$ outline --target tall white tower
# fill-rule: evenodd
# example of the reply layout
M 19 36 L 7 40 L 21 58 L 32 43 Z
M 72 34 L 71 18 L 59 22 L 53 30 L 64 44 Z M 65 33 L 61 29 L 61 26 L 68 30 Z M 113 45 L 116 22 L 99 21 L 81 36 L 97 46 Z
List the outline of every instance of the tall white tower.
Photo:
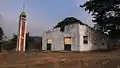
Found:
M 17 42 L 17 46 L 16 50 L 20 52 L 24 52 L 25 51 L 26 43 L 26 27 L 27 23 L 26 22 L 27 18 L 26 20 L 27 16 L 24 11 L 24 9 L 20 15 L 19 20 L 18 36 Z

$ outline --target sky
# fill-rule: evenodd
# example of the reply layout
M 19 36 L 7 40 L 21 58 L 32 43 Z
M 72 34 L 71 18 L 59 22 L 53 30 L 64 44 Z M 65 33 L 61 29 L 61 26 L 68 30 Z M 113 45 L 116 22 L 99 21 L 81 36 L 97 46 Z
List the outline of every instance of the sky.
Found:
M 92 18 L 84 9 L 79 7 L 80 4 L 83 4 L 87 1 L 85 0 L 0 0 L 1 1 L 0 4 L 0 25 L 3 29 L 5 34 L 8 38 L 11 37 L 12 37 L 13 33 L 17 34 L 18 30 L 18 24 L 19 16 L 22 11 L 23 5 L 24 2 L 25 4 L 25 11 L 27 15 L 27 31 L 31 34 L 29 35 L 36 36 L 41 36 L 43 32 L 54 26 L 60 21 L 61 21 L 67 17 L 74 17 L 80 20 L 84 23 L 89 24 L 87 25 L 92 26 L 93 24 L 91 20 L 92 20 Z

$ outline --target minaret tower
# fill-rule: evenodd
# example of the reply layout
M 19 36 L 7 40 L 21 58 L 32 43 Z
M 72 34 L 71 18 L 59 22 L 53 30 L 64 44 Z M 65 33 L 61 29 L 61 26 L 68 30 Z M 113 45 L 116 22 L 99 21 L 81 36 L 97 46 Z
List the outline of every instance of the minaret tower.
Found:
M 24 10 L 25 6 L 25 3 L 23 6 L 23 10 L 20 15 L 19 18 L 19 24 L 18 33 L 17 46 L 16 50 L 20 52 L 24 52 L 25 51 L 26 43 L 26 29 L 27 21 L 26 23 L 27 18 L 26 20 L 27 15 L 26 15 Z

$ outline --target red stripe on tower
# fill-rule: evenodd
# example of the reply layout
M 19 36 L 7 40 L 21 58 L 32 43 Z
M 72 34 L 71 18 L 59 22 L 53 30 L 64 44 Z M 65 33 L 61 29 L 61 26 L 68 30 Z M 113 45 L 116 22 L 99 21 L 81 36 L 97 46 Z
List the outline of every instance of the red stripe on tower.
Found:
M 17 51 L 23 51 L 21 52 L 25 51 L 25 46 L 26 42 L 25 44 L 26 38 L 26 16 L 25 12 L 23 12 L 20 14 L 19 27 L 18 34 L 17 47 Z

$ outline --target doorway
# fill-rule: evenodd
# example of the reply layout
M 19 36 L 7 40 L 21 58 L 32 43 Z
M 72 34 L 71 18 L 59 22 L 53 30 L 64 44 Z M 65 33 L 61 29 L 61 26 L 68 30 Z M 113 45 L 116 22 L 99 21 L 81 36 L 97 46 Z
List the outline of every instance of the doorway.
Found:
M 71 46 L 72 42 L 71 37 L 65 37 L 64 40 L 64 50 L 67 51 L 71 51 Z
M 52 46 L 52 39 L 48 39 L 47 42 L 47 50 L 51 50 Z
M 51 44 L 47 43 L 47 50 L 51 50 Z

